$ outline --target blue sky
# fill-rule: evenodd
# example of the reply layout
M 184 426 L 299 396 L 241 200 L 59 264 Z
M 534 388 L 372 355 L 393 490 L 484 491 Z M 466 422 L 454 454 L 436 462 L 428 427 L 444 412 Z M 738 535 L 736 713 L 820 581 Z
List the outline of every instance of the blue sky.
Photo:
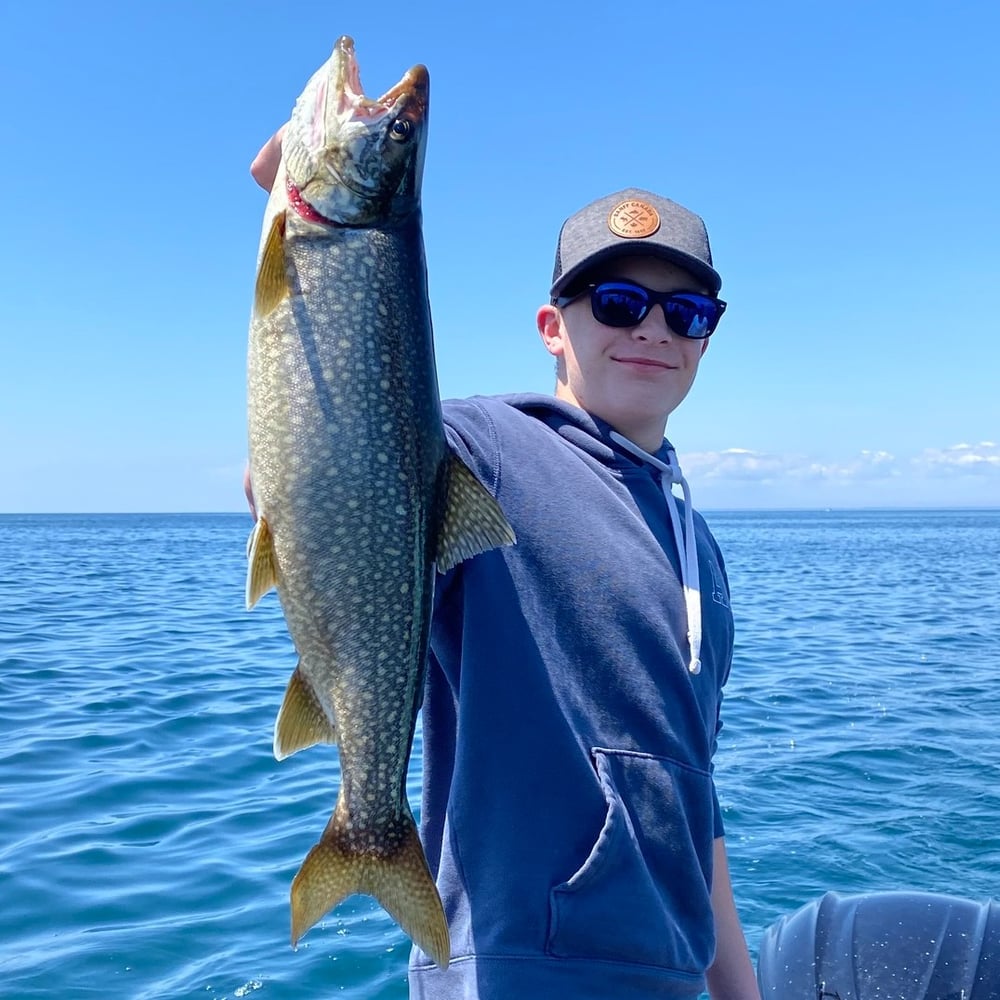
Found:
M 432 81 L 432 121 L 424 190 L 425 231 L 442 395 L 552 389 L 552 366 L 534 331 L 534 313 L 549 285 L 555 236 L 563 218 L 589 200 L 629 185 L 653 188 L 705 216 L 729 306 L 691 395 L 667 426 L 700 507 L 1000 505 L 1000 332 L 993 300 L 1000 274 L 1000 76 L 997 65 L 1000 7 L 991 2 L 703 2 L 443 4 L 224 3 L 207 0 L 5 4 L 0 15 L 0 183 L 6 194 L 0 306 L 0 512 L 242 510 L 241 476 L 246 450 L 244 360 L 253 271 L 264 198 L 246 172 L 250 160 L 343 32 L 354 36 L 366 89 L 381 94 L 415 61 L 428 65 Z

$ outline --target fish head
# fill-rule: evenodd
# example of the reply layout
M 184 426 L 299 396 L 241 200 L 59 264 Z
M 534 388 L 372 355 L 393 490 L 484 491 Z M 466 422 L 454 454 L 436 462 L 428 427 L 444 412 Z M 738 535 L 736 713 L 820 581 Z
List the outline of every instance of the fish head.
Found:
M 325 222 L 346 226 L 364 226 L 404 219 L 419 209 L 429 107 L 429 74 L 423 65 L 413 66 L 396 85 L 376 100 L 364 96 L 352 39 L 344 35 L 337 41 L 330 59 L 315 73 L 297 101 L 284 135 L 282 158 L 293 205 L 301 202 Z

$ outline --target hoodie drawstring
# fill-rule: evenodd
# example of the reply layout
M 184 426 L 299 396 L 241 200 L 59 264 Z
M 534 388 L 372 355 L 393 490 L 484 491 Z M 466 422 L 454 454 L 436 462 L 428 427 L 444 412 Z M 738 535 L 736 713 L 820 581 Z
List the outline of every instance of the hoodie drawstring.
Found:
M 688 624 L 688 638 L 690 657 L 688 669 L 693 676 L 701 671 L 700 651 L 702 639 L 701 595 L 697 551 L 692 504 L 689 485 L 683 475 L 673 449 L 668 450 L 669 464 L 665 463 L 613 430 L 610 435 L 615 442 L 641 460 L 651 465 L 661 473 L 660 482 L 667 505 L 678 553 Z M 682 528 L 680 515 L 672 488 L 677 483 L 682 489 L 685 508 Z

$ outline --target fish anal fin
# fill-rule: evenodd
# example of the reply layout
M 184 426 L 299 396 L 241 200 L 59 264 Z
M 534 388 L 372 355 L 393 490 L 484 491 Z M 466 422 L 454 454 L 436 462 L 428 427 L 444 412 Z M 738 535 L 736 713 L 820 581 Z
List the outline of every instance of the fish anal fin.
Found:
M 463 561 L 489 549 L 515 543 L 515 534 L 498 503 L 482 485 L 465 463 L 456 454 L 451 454 L 449 459 L 447 497 L 444 516 L 438 539 L 436 555 L 437 570 L 442 573 Z
M 254 308 L 257 315 L 263 317 L 273 311 L 288 294 L 289 290 L 286 269 L 284 241 L 285 233 L 285 212 L 281 211 L 275 214 L 261 253 L 256 282 Z
M 308 679 L 302 671 L 301 666 L 297 666 L 288 683 L 283 702 L 276 719 L 273 742 L 273 752 L 276 760 L 282 760 L 298 751 L 320 743 L 334 744 L 337 738 L 336 727 L 330 720 Z
M 249 538 L 247 548 L 248 567 L 246 585 L 246 605 L 249 610 L 258 602 L 261 597 L 278 584 L 278 571 L 270 529 L 265 518 L 259 517 Z
M 411 939 L 443 969 L 447 968 L 450 955 L 450 936 L 441 901 L 427 865 L 414 822 L 408 810 L 398 819 L 398 825 L 376 837 L 376 841 L 392 848 L 374 852 L 366 844 L 371 841 L 370 832 L 338 826 L 339 806 L 321 839 L 310 851 L 291 885 L 292 943 L 294 947 L 304 933 L 347 896 L 357 893 L 373 896 Z

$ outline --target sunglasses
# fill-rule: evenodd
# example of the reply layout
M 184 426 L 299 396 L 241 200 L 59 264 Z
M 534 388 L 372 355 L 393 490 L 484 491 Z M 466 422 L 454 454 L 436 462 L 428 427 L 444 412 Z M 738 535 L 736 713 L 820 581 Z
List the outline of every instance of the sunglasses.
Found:
M 724 300 L 694 292 L 658 292 L 628 280 L 617 280 L 588 285 L 573 295 L 557 297 L 553 303 L 562 308 L 589 292 L 593 317 L 603 325 L 620 328 L 634 327 L 642 323 L 656 304 L 661 305 L 667 325 L 671 331 L 681 337 L 698 340 L 707 339 L 715 330 L 727 306 Z

